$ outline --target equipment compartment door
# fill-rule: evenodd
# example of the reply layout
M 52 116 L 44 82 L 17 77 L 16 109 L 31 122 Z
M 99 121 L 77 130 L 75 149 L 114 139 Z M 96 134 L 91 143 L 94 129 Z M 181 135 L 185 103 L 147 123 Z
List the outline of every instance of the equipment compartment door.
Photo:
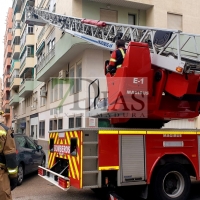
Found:
M 145 179 L 145 159 L 144 140 L 144 136 L 138 135 L 125 135 L 121 136 L 121 182 L 125 182 L 140 181 Z

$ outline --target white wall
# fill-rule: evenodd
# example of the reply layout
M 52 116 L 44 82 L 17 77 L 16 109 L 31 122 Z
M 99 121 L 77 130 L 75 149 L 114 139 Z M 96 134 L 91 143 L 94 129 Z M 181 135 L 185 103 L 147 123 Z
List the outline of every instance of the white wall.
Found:
M 185 119 L 181 119 L 183 120 L 173 120 L 165 124 L 166 125 L 162 128 L 170 128 L 185 129 L 196 129 L 196 119 L 189 119 L 191 120 Z

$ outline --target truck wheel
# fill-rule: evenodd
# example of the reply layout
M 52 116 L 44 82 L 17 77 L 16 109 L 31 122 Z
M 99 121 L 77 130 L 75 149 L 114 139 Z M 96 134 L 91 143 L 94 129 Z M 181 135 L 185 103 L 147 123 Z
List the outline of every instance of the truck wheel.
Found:
M 153 179 L 152 187 L 153 191 L 153 195 L 155 200 L 187 200 L 190 192 L 190 189 L 191 183 L 189 175 L 182 165 L 175 163 L 167 164 L 162 167 L 156 174 Z

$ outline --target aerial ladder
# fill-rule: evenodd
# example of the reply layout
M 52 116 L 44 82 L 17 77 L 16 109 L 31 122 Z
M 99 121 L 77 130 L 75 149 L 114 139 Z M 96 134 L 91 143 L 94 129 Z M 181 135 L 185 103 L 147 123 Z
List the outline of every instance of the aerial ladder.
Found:
M 105 74 L 107 79 L 108 95 L 107 104 L 103 107 L 96 106 L 96 100 L 98 96 L 96 96 L 94 104 L 94 109 L 89 110 L 88 117 L 109 117 L 113 125 L 117 127 L 125 127 L 138 128 L 142 127 L 151 128 L 160 128 L 164 123 L 173 119 L 196 118 L 199 114 L 200 86 L 200 35 L 184 33 L 178 30 L 161 29 L 150 27 L 116 23 L 67 16 L 54 13 L 44 9 L 30 6 L 26 8 L 26 23 L 34 25 L 43 26 L 50 24 L 69 34 L 82 39 L 87 42 L 113 52 L 116 48 L 115 43 L 119 38 L 125 40 L 127 44 L 127 52 L 122 67 L 118 69 L 114 75 L 106 72 L 105 66 Z

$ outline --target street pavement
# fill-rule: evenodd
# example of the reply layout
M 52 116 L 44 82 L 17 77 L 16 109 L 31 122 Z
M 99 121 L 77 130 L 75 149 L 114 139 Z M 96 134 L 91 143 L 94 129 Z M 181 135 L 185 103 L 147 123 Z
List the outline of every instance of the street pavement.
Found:
M 74 188 L 71 188 L 66 192 L 55 186 L 37 175 L 37 172 L 26 177 L 22 185 L 17 187 L 16 189 L 12 191 L 13 200 L 66 200 L 105 200 L 100 198 L 99 198 L 97 194 L 95 194 L 92 190 L 88 189 L 78 190 Z M 196 183 L 192 183 L 191 195 L 190 196 L 188 200 L 200 200 L 200 182 L 194 182 Z M 141 200 L 137 195 L 133 195 L 133 196 L 132 200 Z M 137 187 L 135 187 L 135 190 L 133 187 L 132 194 L 137 194 Z M 123 199 L 126 200 L 130 200 L 130 198 L 128 199 Z

